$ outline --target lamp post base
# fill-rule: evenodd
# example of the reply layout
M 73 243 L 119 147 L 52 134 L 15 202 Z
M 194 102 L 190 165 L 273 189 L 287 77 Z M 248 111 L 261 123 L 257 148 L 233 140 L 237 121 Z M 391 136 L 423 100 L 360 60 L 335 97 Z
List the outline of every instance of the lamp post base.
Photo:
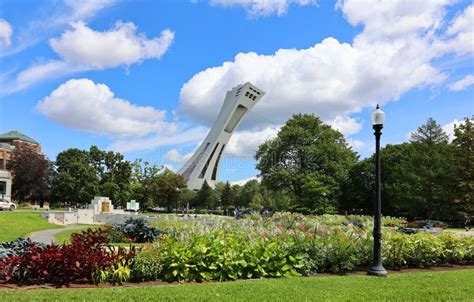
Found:
M 371 275 L 381 277 L 387 277 L 388 275 L 387 271 L 385 269 L 382 265 L 383 264 L 378 264 L 370 267 L 367 273 L 369 275 Z

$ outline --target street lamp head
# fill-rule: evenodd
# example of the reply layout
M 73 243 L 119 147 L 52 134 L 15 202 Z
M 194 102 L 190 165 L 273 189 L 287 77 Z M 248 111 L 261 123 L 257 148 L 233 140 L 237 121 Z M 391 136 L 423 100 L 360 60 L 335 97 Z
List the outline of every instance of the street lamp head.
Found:
M 381 110 L 379 105 L 377 104 L 376 110 L 374 112 L 373 111 L 371 117 L 373 127 L 374 126 L 383 126 L 385 119 L 385 113 Z

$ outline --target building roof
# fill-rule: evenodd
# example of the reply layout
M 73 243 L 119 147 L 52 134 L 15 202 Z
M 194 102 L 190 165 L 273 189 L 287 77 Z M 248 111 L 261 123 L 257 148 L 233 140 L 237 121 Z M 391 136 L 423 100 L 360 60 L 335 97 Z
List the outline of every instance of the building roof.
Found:
M 5 149 L 11 151 L 13 151 L 15 148 L 15 146 L 5 143 L 0 143 L 0 149 Z
M 0 142 L 10 142 L 16 140 L 27 142 L 33 144 L 39 145 L 39 143 L 35 140 L 19 131 L 14 130 L 0 135 Z

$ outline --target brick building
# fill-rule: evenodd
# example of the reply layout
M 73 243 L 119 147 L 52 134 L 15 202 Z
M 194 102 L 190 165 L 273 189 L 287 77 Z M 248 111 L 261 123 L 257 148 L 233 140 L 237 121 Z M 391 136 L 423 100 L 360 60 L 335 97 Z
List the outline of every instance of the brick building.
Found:
M 11 163 L 12 159 L 15 148 L 24 147 L 30 148 L 36 152 L 41 154 L 41 147 L 39 143 L 35 140 L 18 131 L 11 131 L 0 135 L 0 196 L 8 200 L 11 200 L 11 190 L 12 182 Z

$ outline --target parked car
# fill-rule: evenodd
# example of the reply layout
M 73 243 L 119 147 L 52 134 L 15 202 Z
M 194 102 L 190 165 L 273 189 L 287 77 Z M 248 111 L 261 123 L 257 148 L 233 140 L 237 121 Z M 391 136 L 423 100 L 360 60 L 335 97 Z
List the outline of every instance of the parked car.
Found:
M 12 211 L 16 209 L 16 204 L 5 199 L 1 198 L 0 199 L 0 210 L 8 210 Z

